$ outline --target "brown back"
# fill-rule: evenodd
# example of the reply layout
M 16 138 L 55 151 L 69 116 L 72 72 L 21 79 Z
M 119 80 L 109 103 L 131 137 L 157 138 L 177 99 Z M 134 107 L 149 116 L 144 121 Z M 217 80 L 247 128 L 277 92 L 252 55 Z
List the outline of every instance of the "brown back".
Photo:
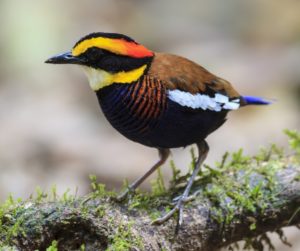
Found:
M 189 92 L 193 94 L 200 93 L 204 93 L 209 91 L 208 89 L 212 90 L 219 93 L 226 95 L 231 98 L 239 97 L 240 95 L 232 86 L 229 82 L 216 76 L 209 72 L 204 68 L 197 64 L 185 58 L 178 56 L 170 54 L 164 53 L 155 53 L 154 59 L 148 72 L 148 75 L 161 81 L 164 83 L 167 89 L 178 89 Z

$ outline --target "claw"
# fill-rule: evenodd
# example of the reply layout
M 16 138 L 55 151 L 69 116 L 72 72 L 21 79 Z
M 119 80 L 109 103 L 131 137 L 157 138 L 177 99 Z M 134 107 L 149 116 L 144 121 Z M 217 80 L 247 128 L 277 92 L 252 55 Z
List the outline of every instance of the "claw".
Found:
M 200 191 L 201 190 L 197 191 L 191 195 L 184 198 L 183 199 L 182 196 L 183 195 L 178 196 L 174 198 L 173 197 L 172 204 L 172 205 L 176 205 L 176 203 L 182 198 L 183 203 L 184 201 L 184 203 L 189 202 L 195 199 L 196 197 L 200 192 Z
M 178 203 L 179 199 L 183 196 L 181 195 L 179 196 L 178 196 L 172 199 L 172 201 L 175 205 L 177 201 Z
M 174 208 L 162 217 L 159 218 L 153 221 L 152 220 L 152 224 L 156 224 L 159 225 L 165 222 L 169 219 L 178 211 L 178 207 L 176 205 Z
M 135 194 L 135 190 L 133 189 L 127 188 L 126 190 L 116 197 L 116 201 L 121 202 L 128 198 L 129 196 L 129 199 L 133 197 L 132 196 Z
M 177 223 L 178 226 L 182 226 L 181 225 L 183 221 L 183 203 L 185 202 L 183 197 L 180 199 L 179 199 L 175 207 L 170 211 L 162 217 L 157 219 L 152 222 L 152 224 L 156 224 L 159 225 L 165 222 L 171 218 L 176 212 L 178 212 L 178 216 Z

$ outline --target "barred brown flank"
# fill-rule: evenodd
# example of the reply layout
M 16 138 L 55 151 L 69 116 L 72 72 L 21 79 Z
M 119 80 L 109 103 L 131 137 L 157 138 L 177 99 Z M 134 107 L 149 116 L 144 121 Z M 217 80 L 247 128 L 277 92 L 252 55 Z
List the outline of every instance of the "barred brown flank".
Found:
M 130 111 L 132 111 L 132 106 L 134 105 L 136 98 L 136 96 L 140 87 L 140 85 L 135 84 L 131 84 L 129 88 L 129 90 L 125 96 L 123 98 L 123 102 Z
M 145 106 L 146 106 L 149 101 L 148 93 L 146 91 L 146 93 L 142 98 L 141 96 L 141 101 L 138 105 L 135 112 L 137 114 L 135 115 L 141 117 L 141 114 L 140 114 L 143 110 Z
M 143 81 L 146 86 L 148 87 L 146 92 L 146 96 L 144 100 L 145 100 L 146 103 L 144 108 L 141 114 L 139 114 L 140 117 L 146 120 L 148 118 L 149 114 L 149 109 L 154 108 L 152 107 L 156 104 L 153 101 L 155 97 L 153 97 L 153 89 L 147 80 L 147 78 L 144 78 L 140 81 Z M 140 108 L 139 110 L 141 110 Z
M 144 111 L 143 109 L 145 105 L 147 105 L 150 98 L 149 93 L 149 87 L 146 82 L 145 82 L 143 77 L 142 77 L 137 84 L 141 86 L 143 88 L 139 90 L 140 101 L 135 107 L 135 115 L 139 117 L 139 118 L 143 118 L 140 113 Z
M 139 85 L 139 88 L 137 92 L 137 96 L 136 99 L 135 99 L 131 109 L 133 112 L 137 112 L 134 110 L 136 110 L 139 105 L 139 104 L 143 97 L 145 90 L 145 86 L 144 84 L 140 84 L 140 82 L 138 82 L 137 85 Z
M 160 99 L 161 109 L 164 110 L 167 105 L 166 90 L 165 84 L 164 86 L 162 83 L 163 82 L 159 80 L 157 81 L 159 86 L 160 86 L 159 90 L 161 91 Z
M 135 100 L 137 93 L 138 90 L 141 86 L 137 84 L 133 85 L 131 86 L 133 86 L 133 90 L 131 96 L 132 100 Z
M 149 83 L 151 87 L 151 96 L 149 104 L 150 112 L 149 110 L 147 117 L 146 115 L 146 119 L 151 118 L 158 118 L 158 113 L 156 116 L 155 114 L 155 110 L 156 112 L 158 105 L 159 107 L 159 101 L 156 96 L 157 92 L 156 90 L 159 89 L 159 86 L 155 86 L 153 81 L 148 77 L 146 78 L 148 83 Z
M 157 87 L 158 85 L 157 92 L 157 99 L 160 104 L 162 100 L 160 99 L 162 98 L 161 91 L 161 86 L 160 81 L 156 81 L 155 79 L 152 81 L 157 82 Z
M 159 110 L 159 105 L 160 101 L 158 97 L 158 93 L 160 92 L 160 86 L 155 83 L 155 80 L 152 79 L 147 76 L 147 81 L 152 85 L 156 87 L 151 89 L 153 89 L 152 94 L 153 106 L 152 105 L 151 110 L 148 116 L 150 117 L 157 118 L 159 117 L 159 112 L 162 110 Z
M 150 118 L 158 118 L 160 114 L 164 109 L 165 108 L 164 106 L 166 98 L 165 91 L 163 96 L 162 94 L 162 90 L 163 86 L 162 86 L 161 82 L 149 77 L 150 76 L 145 76 L 136 84 L 143 87 L 145 91 L 143 96 L 141 97 L 142 101 L 138 105 L 135 112 L 138 116 L 146 120 Z

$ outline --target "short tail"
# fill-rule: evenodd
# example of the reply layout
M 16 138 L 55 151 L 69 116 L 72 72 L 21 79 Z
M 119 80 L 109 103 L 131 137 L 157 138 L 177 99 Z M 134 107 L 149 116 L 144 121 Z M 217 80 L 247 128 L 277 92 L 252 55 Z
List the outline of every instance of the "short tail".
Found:
M 259 97 L 249 96 L 242 96 L 245 102 L 245 105 L 268 105 L 273 103 L 274 101 L 267 100 L 263 98 Z

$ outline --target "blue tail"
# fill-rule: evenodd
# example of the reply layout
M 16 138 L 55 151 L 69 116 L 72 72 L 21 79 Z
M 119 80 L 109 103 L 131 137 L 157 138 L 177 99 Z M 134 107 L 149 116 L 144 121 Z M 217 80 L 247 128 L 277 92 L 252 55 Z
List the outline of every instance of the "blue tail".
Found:
M 268 105 L 273 103 L 273 102 L 259 97 L 249 96 L 243 96 L 244 99 L 246 103 L 246 105 Z

